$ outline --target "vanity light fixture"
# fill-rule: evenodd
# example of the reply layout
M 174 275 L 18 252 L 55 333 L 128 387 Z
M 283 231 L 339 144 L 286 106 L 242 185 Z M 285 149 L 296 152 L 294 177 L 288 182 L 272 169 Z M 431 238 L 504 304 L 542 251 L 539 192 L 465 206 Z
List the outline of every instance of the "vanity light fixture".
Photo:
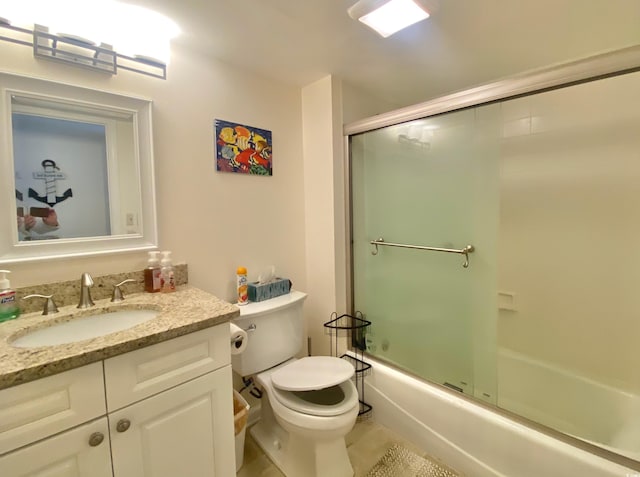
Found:
M 58 0 L 54 5 L 48 0 L 23 0 L 0 5 L 0 40 L 32 46 L 35 57 L 64 62 L 116 75 L 119 68 L 165 79 L 170 53 L 170 40 L 180 33 L 179 27 L 170 19 L 154 11 L 137 6 L 112 0 L 93 0 L 89 3 L 84 0 Z
M 373 29 L 380 35 L 385 38 L 413 24 L 428 18 L 435 10 L 437 6 L 435 0 L 360 0 L 347 10 L 350 17 L 356 19 Z

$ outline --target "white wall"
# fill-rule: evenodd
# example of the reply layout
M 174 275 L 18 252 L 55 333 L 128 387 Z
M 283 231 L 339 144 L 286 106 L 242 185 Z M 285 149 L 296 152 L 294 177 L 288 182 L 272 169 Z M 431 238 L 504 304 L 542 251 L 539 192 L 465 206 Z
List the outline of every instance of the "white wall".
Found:
M 306 290 L 303 175 L 300 89 L 260 78 L 175 46 L 166 82 L 123 70 L 115 77 L 43 60 L 35 60 L 29 47 L 0 42 L 3 70 L 105 90 L 148 97 L 154 101 L 153 119 L 160 248 L 172 250 L 175 262 L 188 262 L 191 283 L 222 298 L 232 300 L 236 266 L 243 265 L 249 269 L 249 279 L 255 279 L 260 269 L 274 264 L 279 274 L 290 278 L 296 288 Z M 272 177 L 242 176 L 215 172 L 213 122 L 217 117 L 271 130 L 273 134 L 274 168 Z M 141 252 L 12 266 L 12 285 L 18 287 L 52 281 L 76 279 L 84 270 L 98 275 L 141 269 L 146 265 L 146 255 Z
M 217 61 L 174 46 L 167 80 L 163 81 L 124 71 L 113 77 L 34 58 L 28 48 L 1 42 L 0 47 L 4 70 L 104 90 L 147 97 L 154 101 L 153 119 L 160 248 L 172 250 L 174 261 L 189 263 L 189 282 L 226 300 L 234 300 L 235 268 L 241 265 L 248 268 L 250 281 L 273 264 L 278 274 L 290 278 L 296 288 L 309 293 L 305 311 L 316 354 L 328 353 L 328 341 L 322 326 L 333 311 L 346 312 L 346 196 L 344 152 L 342 83 L 338 78 L 329 76 L 301 89 L 256 77 Z M 215 172 L 213 123 L 217 117 L 273 131 L 274 175 L 269 178 Z M 146 267 L 146 253 L 128 253 L 11 266 L 13 286 L 18 287 L 54 281 L 77 279 L 84 270 L 97 276 Z M 349 87 L 343 113 L 354 120 L 369 115 L 372 107 L 385 109 L 353 88 Z
M 355 87 L 349 83 L 343 81 L 341 86 L 342 92 L 343 123 L 347 124 L 400 108 L 404 105 L 394 104 L 371 95 Z
M 343 145 L 342 137 L 341 84 L 337 78 L 328 76 L 304 88 L 302 92 L 303 135 L 305 166 L 304 174 L 305 188 L 306 253 L 307 282 L 310 293 L 305 306 L 307 315 L 308 333 L 312 340 L 312 354 L 329 354 L 329 339 L 324 333 L 323 323 L 329 320 L 333 312 L 342 313 L 346 311 L 345 227 L 344 176 Z

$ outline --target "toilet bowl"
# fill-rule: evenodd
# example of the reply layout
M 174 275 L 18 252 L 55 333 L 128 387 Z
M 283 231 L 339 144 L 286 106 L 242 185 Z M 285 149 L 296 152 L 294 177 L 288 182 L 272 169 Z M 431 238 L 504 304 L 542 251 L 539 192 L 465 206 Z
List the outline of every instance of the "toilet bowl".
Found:
M 359 412 L 359 404 L 357 391 L 351 379 L 353 368 L 350 363 L 338 358 L 326 357 L 307 357 L 300 360 L 293 359 L 259 374 L 256 379 L 263 389 L 261 421 L 249 430 L 257 442 L 287 477 L 351 477 L 354 473 L 347 454 L 344 437 L 353 428 Z M 332 367 L 336 370 L 333 379 L 329 379 Z
M 325 356 L 293 358 L 301 352 L 304 335 L 304 323 L 302 307 L 306 294 L 295 290 L 286 295 L 240 307 L 240 316 L 234 319 L 233 323 L 247 332 L 247 344 L 243 352 L 232 355 L 232 370 L 243 378 L 253 377 L 263 391 L 260 407 L 260 420 L 248 430 L 256 442 L 287 477 L 352 477 L 353 471 L 347 452 L 344 437 L 354 427 L 360 407 L 357 390 L 351 379 L 355 370 L 351 363 L 343 359 Z

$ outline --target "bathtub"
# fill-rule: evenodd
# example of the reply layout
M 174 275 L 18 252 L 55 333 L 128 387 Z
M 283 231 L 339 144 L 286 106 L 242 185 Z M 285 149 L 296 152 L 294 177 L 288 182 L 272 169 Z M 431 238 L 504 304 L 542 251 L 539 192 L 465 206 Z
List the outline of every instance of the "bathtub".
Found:
M 640 461 L 640 396 L 598 382 L 554 365 L 502 347 L 498 353 L 498 406 L 545 425 L 635 460 Z
M 416 445 L 432 456 L 451 466 L 468 477 L 640 477 L 640 472 L 595 455 L 538 431 L 458 396 L 454 393 L 405 374 L 377 360 L 367 357 L 365 361 L 372 362 L 372 373 L 364 379 L 365 400 L 373 406 L 373 419 Z

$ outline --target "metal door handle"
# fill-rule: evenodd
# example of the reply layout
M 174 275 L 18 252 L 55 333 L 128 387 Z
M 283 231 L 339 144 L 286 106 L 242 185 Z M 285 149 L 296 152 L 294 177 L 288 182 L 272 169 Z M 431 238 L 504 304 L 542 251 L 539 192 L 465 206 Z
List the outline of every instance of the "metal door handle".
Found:
M 119 432 L 124 432 L 128 430 L 131 424 L 130 420 L 126 419 L 121 419 L 117 424 L 115 429 Z
M 104 434 L 100 432 L 95 432 L 90 436 L 89 441 L 89 445 L 93 447 L 95 447 L 99 445 L 103 442 L 104 438 Z

